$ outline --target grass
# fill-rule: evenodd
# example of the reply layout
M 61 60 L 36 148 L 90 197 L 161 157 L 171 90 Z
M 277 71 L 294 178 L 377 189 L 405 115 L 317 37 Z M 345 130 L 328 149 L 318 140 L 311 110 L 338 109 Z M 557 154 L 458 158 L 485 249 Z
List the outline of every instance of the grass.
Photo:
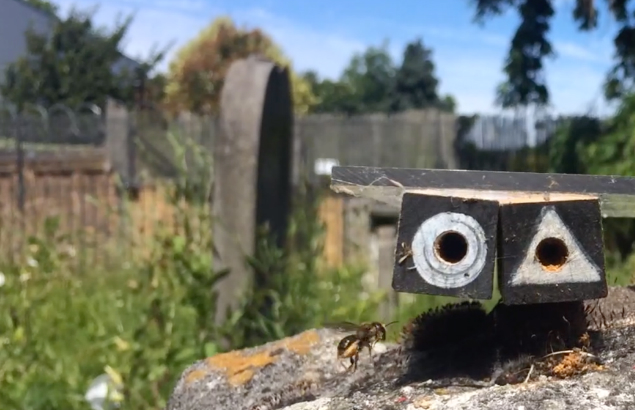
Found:
M 0 383 L 5 389 L 0 398 L 0 407 L 18 409 L 87 409 L 84 395 L 92 380 L 107 373 L 123 384 L 116 401 L 125 409 L 163 409 L 173 386 L 183 369 L 198 359 L 226 350 L 255 345 L 317 326 L 328 320 L 373 320 L 382 297 L 381 293 L 364 293 L 359 287 L 364 267 L 329 268 L 323 260 L 323 228 L 317 217 L 317 204 L 301 193 L 295 199 L 289 232 L 291 248 L 283 251 L 271 246 L 263 232 L 258 260 L 248 260 L 256 272 L 268 280 L 265 287 L 248 287 L 237 308 L 222 325 L 213 324 L 214 301 L 213 284 L 226 273 L 215 271 L 213 257 L 212 217 L 201 199 L 206 197 L 186 179 L 143 190 L 136 201 L 120 202 L 107 176 L 41 177 L 29 180 L 23 215 L 7 203 L 0 215 L 0 240 L 4 246 L 19 249 L 0 262 Z M 6 198 L 15 198 L 15 180 L 4 180 L 0 187 Z

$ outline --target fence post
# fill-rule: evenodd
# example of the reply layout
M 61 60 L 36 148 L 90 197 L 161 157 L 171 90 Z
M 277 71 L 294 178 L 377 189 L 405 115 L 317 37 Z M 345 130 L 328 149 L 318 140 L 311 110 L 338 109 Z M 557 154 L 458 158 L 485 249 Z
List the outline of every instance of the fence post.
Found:
M 134 184 L 136 171 L 135 164 L 135 157 L 134 126 L 131 124 L 133 119 L 131 115 L 124 105 L 120 104 L 110 98 L 107 102 L 105 114 L 105 143 L 108 159 L 114 169 L 122 180 L 124 187 L 129 187 Z
M 16 166 L 18 177 L 18 210 L 22 213 L 24 212 L 25 204 L 25 184 L 24 177 L 25 159 L 23 141 L 23 135 L 22 114 L 18 113 L 16 117 L 15 127 L 16 149 Z M 24 222 L 24 216 L 21 215 L 21 221 Z
M 129 190 L 132 189 L 135 193 L 138 188 L 137 183 L 136 162 L 137 158 L 136 151 L 137 151 L 136 140 L 138 133 L 138 117 L 139 113 L 137 110 L 128 118 L 126 139 L 127 153 L 127 186 Z
M 130 162 L 129 144 L 131 137 L 129 128 L 130 116 L 128 111 L 123 104 L 121 104 L 112 99 L 108 99 L 105 112 L 105 146 L 108 160 L 116 174 L 121 180 L 121 184 L 115 187 L 120 196 L 118 203 L 119 225 L 118 232 L 121 239 L 128 239 L 129 223 L 127 218 L 125 205 L 127 197 L 127 192 L 126 188 L 130 185 L 131 179 L 129 162 Z M 130 252 L 130 247 L 123 247 L 122 252 L 126 253 Z
M 254 257 L 256 249 L 256 229 L 266 224 L 277 245 L 282 246 L 286 235 L 291 196 L 292 162 L 292 126 L 293 118 L 288 68 L 284 69 L 271 62 L 255 56 L 233 62 L 229 68 L 221 95 L 220 132 L 214 143 L 214 162 L 212 206 L 214 217 L 213 233 L 216 250 L 215 264 L 218 268 L 230 270 L 230 274 L 214 286 L 218 296 L 215 321 L 222 322 L 228 309 L 236 306 L 238 294 L 244 291 L 253 275 L 246 263 L 246 256 Z

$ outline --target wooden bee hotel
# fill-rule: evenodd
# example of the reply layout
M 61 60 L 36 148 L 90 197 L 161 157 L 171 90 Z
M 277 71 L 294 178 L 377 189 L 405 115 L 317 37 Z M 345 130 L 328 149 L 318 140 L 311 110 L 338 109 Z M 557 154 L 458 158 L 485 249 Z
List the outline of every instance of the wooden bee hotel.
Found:
M 331 187 L 335 192 L 371 199 L 400 208 L 392 286 L 395 291 L 485 300 L 492 298 L 495 274 L 503 303 L 510 305 L 575 301 L 607 297 L 608 292 L 605 272 L 602 218 L 619 217 L 635 218 L 635 178 L 629 177 L 453 170 L 384 168 L 345 166 L 333 168 Z

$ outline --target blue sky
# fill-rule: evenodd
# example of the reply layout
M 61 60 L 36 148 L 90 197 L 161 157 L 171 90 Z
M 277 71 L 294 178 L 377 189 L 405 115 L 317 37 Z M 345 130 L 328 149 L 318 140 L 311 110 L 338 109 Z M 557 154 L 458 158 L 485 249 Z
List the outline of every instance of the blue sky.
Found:
M 147 55 L 154 44 L 163 45 L 174 42 L 169 57 L 219 15 L 228 15 L 241 25 L 261 28 L 269 33 L 291 59 L 296 70 L 314 69 L 324 77 L 337 78 L 355 52 L 361 52 L 370 45 L 379 45 L 385 40 L 389 41 L 389 50 L 396 61 L 400 61 L 405 44 L 419 36 L 432 49 L 442 93 L 450 93 L 457 97 L 460 112 L 500 113 L 493 103 L 495 85 L 503 79 L 502 70 L 509 40 L 518 22 L 517 13 L 511 12 L 491 20 L 483 27 L 472 22 L 473 11 L 468 0 L 402 0 L 391 2 L 383 0 L 139 0 L 108 0 L 99 5 L 96 17 L 98 24 L 112 26 L 118 13 L 136 12 L 136 17 L 125 43 L 125 49 L 131 57 Z M 552 94 L 552 112 L 577 113 L 593 110 L 603 115 L 610 111 L 601 96 L 601 87 L 605 74 L 612 63 L 614 26 L 606 12 L 600 13 L 600 27 L 592 33 L 578 33 L 571 18 L 574 0 L 556 0 L 557 14 L 553 22 L 551 38 L 558 56 L 547 64 L 548 85 Z M 65 12 L 73 3 L 81 8 L 92 7 L 100 3 L 94 0 L 56 0 Z M 160 68 L 167 69 L 167 62 Z

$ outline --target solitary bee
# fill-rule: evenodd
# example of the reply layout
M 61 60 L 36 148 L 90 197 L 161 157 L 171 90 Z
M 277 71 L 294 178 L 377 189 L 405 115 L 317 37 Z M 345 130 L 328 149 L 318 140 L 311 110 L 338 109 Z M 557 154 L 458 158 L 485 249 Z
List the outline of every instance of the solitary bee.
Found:
M 405 242 L 401 242 L 401 251 L 399 257 L 398 264 L 400 265 L 404 263 L 407 259 L 413 255 L 412 250 L 409 245 L 408 246 Z
M 338 344 L 337 349 L 337 358 L 342 359 L 349 358 L 351 364 L 347 367 L 343 364 L 342 364 L 347 372 L 351 367 L 354 373 L 357 367 L 357 363 L 359 358 L 359 354 L 362 348 L 362 341 L 354 334 L 345 336 Z
M 355 334 L 346 335 L 338 344 L 337 349 L 337 355 L 338 359 L 350 358 L 350 364 L 346 371 L 351 370 L 356 371 L 359 354 L 365 346 L 368 350 L 372 362 L 372 349 L 377 342 L 386 340 L 386 327 L 397 322 L 395 321 L 387 324 L 383 324 L 379 322 L 366 322 L 361 324 L 357 324 L 349 322 L 343 322 L 330 326 L 341 331 L 355 331 Z

